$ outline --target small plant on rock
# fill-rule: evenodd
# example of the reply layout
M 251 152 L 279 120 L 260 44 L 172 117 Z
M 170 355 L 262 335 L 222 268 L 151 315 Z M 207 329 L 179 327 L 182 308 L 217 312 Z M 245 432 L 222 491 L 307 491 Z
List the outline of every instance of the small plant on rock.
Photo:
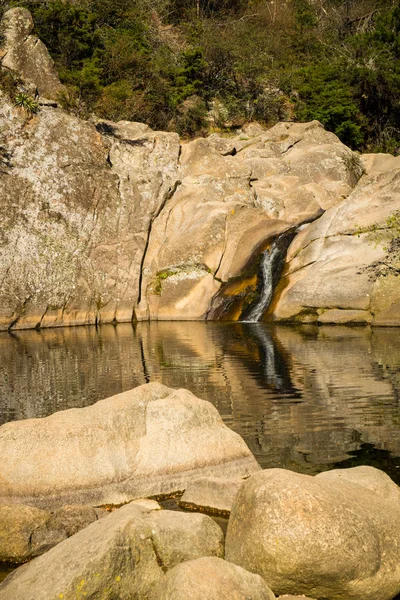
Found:
M 30 116 L 38 112 L 39 106 L 37 102 L 30 96 L 25 93 L 21 92 L 16 95 L 14 105 L 17 107 L 22 109 Z

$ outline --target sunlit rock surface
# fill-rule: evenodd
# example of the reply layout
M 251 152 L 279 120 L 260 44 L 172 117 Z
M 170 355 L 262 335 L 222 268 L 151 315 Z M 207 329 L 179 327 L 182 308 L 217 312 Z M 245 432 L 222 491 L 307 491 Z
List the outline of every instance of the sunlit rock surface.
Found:
M 149 600 L 248 600 L 274 600 L 275 596 L 272 591 L 261 577 L 224 560 L 212 557 L 203 557 L 192 561 L 188 561 L 177 566 L 166 574 L 164 578 L 155 586 L 150 595 Z
M 304 594 L 314 597 L 335 600 L 392 600 L 400 591 L 400 490 L 385 474 L 370 467 L 361 467 L 348 470 L 346 475 L 328 472 L 312 477 L 278 469 L 266 470 L 252 476 L 241 487 L 233 505 L 226 540 L 226 559 L 262 576 L 268 582 L 275 594 Z
M 2 23 L 2 32 L 4 36 L 4 42 L 0 50 L 0 66 L 16 73 L 29 85 L 43 97 L 55 100 L 59 94 L 66 90 L 60 81 L 52 59 L 46 47 L 32 32 L 34 25 L 31 14 L 27 9 L 16 7 L 5 12 Z
M 315 220 L 295 237 L 268 318 L 323 323 L 371 323 L 379 326 L 400 324 L 398 266 L 381 243 L 374 245 L 363 230 L 374 224 L 380 226 L 400 205 L 398 184 L 399 160 L 389 155 L 368 155 L 360 158 L 318 123 L 280 123 L 267 130 L 257 124 L 249 124 L 228 138 L 215 135 L 187 142 L 179 139 L 178 134 L 152 131 L 145 123 L 113 123 L 92 118 L 88 123 L 62 111 L 51 99 L 63 90 L 46 47 L 31 34 L 33 23 L 29 10 L 14 7 L 4 14 L 5 40 L 0 52 L 1 66 L 17 73 L 33 98 L 38 90 L 40 110 L 35 116 L 14 105 L 14 101 L 0 92 L 0 182 L 2 230 L 0 240 L 0 330 L 145 320 L 239 320 L 252 308 L 262 289 L 261 256 L 279 235 L 295 235 L 297 228 Z M 283 262 L 287 244 L 281 250 Z
M 121 508 L 105 518 L 92 524 L 40 557 L 14 571 L 0 586 L 0 600 L 52 600 L 56 598 L 71 600 L 82 597 L 128 600 L 132 598 L 147 598 L 157 582 L 163 579 L 165 572 L 183 561 L 190 561 L 203 556 L 220 557 L 223 552 L 223 534 L 221 528 L 208 516 L 195 514 L 183 515 L 178 523 L 177 514 L 171 511 L 150 511 L 133 503 Z
M 42 554 L 68 537 L 73 535 L 93 522 L 107 515 L 107 510 L 89 506 L 73 505 L 61 507 L 52 512 L 21 504 L 12 504 L 8 505 L 0 505 L 0 562 L 17 564 L 24 562 Z
M 368 170 L 349 197 L 338 205 L 327 210 L 324 215 L 301 231 L 289 247 L 285 275 L 281 283 L 281 293 L 273 311 L 273 319 L 326 323 L 371 323 L 377 325 L 398 325 L 400 312 L 400 278 L 399 274 L 400 256 L 396 243 L 396 232 L 377 241 L 372 229 L 384 230 L 388 218 L 400 209 L 400 160 L 385 155 L 379 160 L 368 154 L 365 164 Z
M 157 383 L 152 383 L 99 402 L 90 407 L 60 412 L 42 420 L 28 420 L 5 424 L 0 429 L 0 454 L 4 459 L 0 467 L 0 503 L 18 502 L 46 506 L 76 503 L 98 505 L 121 504 L 135 498 L 141 498 L 184 490 L 190 479 L 204 475 L 247 476 L 260 468 L 243 440 L 224 425 L 217 411 L 210 403 L 200 400 L 187 390 L 173 390 Z

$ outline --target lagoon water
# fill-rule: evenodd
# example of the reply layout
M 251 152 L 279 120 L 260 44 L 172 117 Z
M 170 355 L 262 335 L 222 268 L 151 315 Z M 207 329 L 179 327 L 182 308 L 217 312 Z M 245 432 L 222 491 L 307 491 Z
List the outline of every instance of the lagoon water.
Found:
M 148 322 L 113 326 L 64 328 L 39 331 L 22 331 L 0 334 L 0 424 L 12 420 L 46 416 L 59 410 L 90 405 L 98 400 L 151 381 L 158 381 L 172 387 L 184 387 L 215 405 L 227 425 L 243 436 L 263 468 L 282 467 L 310 474 L 335 467 L 371 464 L 384 470 L 400 485 L 400 328 L 328 327 L 305 326 L 299 327 L 280 326 L 270 327 L 262 323 Z

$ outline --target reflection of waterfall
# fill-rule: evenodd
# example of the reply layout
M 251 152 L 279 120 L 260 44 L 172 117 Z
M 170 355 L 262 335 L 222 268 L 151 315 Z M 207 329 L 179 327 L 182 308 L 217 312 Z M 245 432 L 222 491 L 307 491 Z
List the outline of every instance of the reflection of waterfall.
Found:
M 272 386 L 277 389 L 283 389 L 283 380 L 278 372 L 275 345 L 264 323 L 256 324 L 251 323 L 248 327 L 250 328 L 250 332 L 254 335 L 263 351 L 263 360 L 260 361 L 260 366 L 262 365 L 263 372 L 266 384 Z
M 278 238 L 270 245 L 272 246 L 263 253 L 260 265 L 261 271 L 262 291 L 258 302 L 250 311 L 245 320 L 249 322 L 255 322 L 259 321 L 269 306 L 272 298 L 274 287 L 274 272 L 279 261 L 281 261 L 282 255 L 282 249 L 279 243 L 280 238 Z

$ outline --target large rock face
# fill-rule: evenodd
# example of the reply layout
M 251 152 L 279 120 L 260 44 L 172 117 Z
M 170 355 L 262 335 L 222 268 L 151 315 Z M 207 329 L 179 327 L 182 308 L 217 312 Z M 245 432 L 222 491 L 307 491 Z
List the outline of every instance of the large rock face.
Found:
M 204 556 L 221 557 L 223 535 L 221 529 L 206 515 L 186 515 L 182 523 L 177 523 L 174 512 L 168 511 L 151 511 L 137 505 L 131 504 L 116 511 L 106 518 L 94 523 L 38 558 L 14 571 L 0 586 L 0 600 L 52 600 L 60 598 L 64 600 L 74 600 L 84 597 L 108 600 L 118 599 L 123 600 L 147 600 L 154 586 L 164 577 L 164 573 L 182 561 L 190 561 Z M 193 538 L 197 534 L 197 544 L 193 545 Z
M 154 382 L 107 399 L 87 408 L 63 411 L 46 418 L 7 423 L 0 428 L 0 454 L 4 459 L 0 467 L 0 503 L 20 502 L 42 506 L 84 503 L 95 505 L 118 504 L 137 498 L 183 490 L 190 479 L 204 475 L 245 476 L 259 470 L 259 466 L 241 438 L 224 425 L 217 411 L 210 403 L 200 400 L 186 390 L 173 390 Z
M 205 319 L 213 314 L 209 312 L 214 297 L 224 295 L 225 284 L 257 273 L 257 259 L 273 238 L 306 221 L 314 219 L 327 208 L 336 204 L 350 192 L 356 180 L 348 159 L 352 154 L 333 134 L 326 132 L 317 121 L 307 124 L 280 124 L 267 131 L 259 127 L 250 127 L 242 134 L 228 140 L 214 135 L 187 143 L 182 146 L 179 175 L 181 184 L 154 224 L 148 250 L 144 262 L 142 300 L 136 312 L 138 319 L 181 320 Z M 252 291 L 254 281 L 248 285 L 248 294 Z
M 384 228 L 386 220 L 400 209 L 400 159 L 385 155 L 368 155 L 363 162 L 367 171 L 349 197 L 336 206 L 327 210 L 323 216 L 300 232 L 289 248 L 285 275 L 281 284 L 282 292 L 273 310 L 273 318 L 277 320 L 317 321 L 321 323 L 340 323 L 353 322 L 380 325 L 398 325 L 400 312 L 400 286 L 399 269 L 400 255 L 389 239 L 375 243 L 373 233 L 367 230 L 374 228 Z
M 270 585 L 275 594 L 306 594 L 312 597 L 334 600 L 390 600 L 400 592 L 400 489 L 384 474 L 371 467 L 361 467 L 339 472 L 328 472 L 312 477 L 278 469 L 266 470 L 252 476 L 240 489 L 231 512 L 226 541 L 226 559 L 262 576 Z
M 0 112 L 0 126 L 4 143 L 4 159 L 0 173 L 1 206 L 0 273 L 2 284 L 0 295 L 0 328 L 27 328 L 94 323 L 98 321 L 131 321 L 139 295 L 141 265 L 152 221 L 175 184 L 174 174 L 179 152 L 179 139 L 176 134 L 154 133 L 145 126 L 122 123 L 112 129 L 113 136 L 103 137 L 94 126 L 58 110 L 42 109 L 39 116 L 28 121 L 1 95 Z
M 5 12 L 2 23 L 2 28 L 4 32 L 5 42 L 0 50 L 0 63 L 2 67 L 16 72 L 27 82 L 34 84 L 39 94 L 49 99 L 55 99 L 60 92 L 64 91 L 64 87 L 60 82 L 56 69 L 46 47 L 35 35 L 31 35 L 34 25 L 30 12 L 23 8 L 13 8 Z
M 369 244 L 367 233 L 357 237 L 357 229 L 383 223 L 388 215 L 399 207 L 398 160 L 388 155 L 366 155 L 362 161 L 316 121 L 309 123 L 281 123 L 269 130 L 252 123 L 229 139 L 215 135 L 183 143 L 176 134 L 151 131 L 144 123 L 85 122 L 47 104 L 31 119 L 0 92 L 0 182 L 2 231 L 0 238 L 0 329 L 42 327 L 150 319 L 167 320 L 244 319 L 260 292 L 260 256 L 277 236 L 282 236 L 281 260 L 298 226 L 317 220 L 298 234 L 290 249 L 284 277 L 270 311 L 276 320 L 316 320 L 321 323 L 372 322 L 380 326 L 400 323 L 398 267 L 391 264 L 382 278 L 374 266 L 388 257 L 382 245 Z M 2 68 L 12 69 L 42 96 L 54 98 L 62 88 L 45 46 L 31 34 L 33 24 L 29 10 L 14 7 L 4 14 L 5 42 L 0 54 Z M 364 167 L 369 175 L 357 183 Z

